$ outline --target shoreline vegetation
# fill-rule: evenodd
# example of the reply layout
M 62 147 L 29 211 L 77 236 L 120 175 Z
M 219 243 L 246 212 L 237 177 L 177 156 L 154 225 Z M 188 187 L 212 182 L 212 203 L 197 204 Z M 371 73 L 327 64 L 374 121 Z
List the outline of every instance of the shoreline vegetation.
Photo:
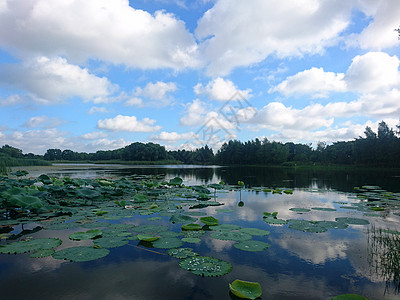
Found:
M 151 142 L 147 143 L 136 142 L 120 149 L 104 151 L 100 150 L 94 153 L 76 152 L 68 149 L 64 150 L 58 149 L 48 149 L 44 155 L 37 155 L 32 153 L 24 154 L 22 150 L 6 144 L 0 148 L 0 173 L 9 172 L 11 167 L 20 166 L 48 166 L 54 163 L 79 163 L 134 165 L 175 165 L 180 164 L 189 165 L 258 166 L 297 168 L 319 168 L 328 169 L 365 168 L 400 169 L 400 123 L 395 131 L 389 128 L 383 120 L 379 125 L 377 134 L 367 126 L 364 132 L 365 136 L 357 138 L 352 141 L 339 141 L 329 145 L 323 142 L 319 142 L 316 148 L 312 148 L 310 144 L 296 144 L 292 142 L 282 143 L 265 139 L 261 141 L 257 139 L 245 142 L 231 140 L 223 144 L 215 154 L 208 145 L 194 150 L 179 150 L 169 151 L 163 146 Z

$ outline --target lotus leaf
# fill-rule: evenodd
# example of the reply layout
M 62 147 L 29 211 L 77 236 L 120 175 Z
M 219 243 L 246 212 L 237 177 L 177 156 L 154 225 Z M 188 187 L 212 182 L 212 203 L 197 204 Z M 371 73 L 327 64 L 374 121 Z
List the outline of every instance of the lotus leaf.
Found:
M 201 242 L 201 239 L 193 237 L 185 237 L 187 238 L 182 238 L 183 243 L 184 242 L 191 243 L 197 243 Z
M 153 246 L 157 248 L 168 249 L 172 248 L 176 248 L 180 247 L 185 243 L 179 239 L 175 238 L 161 238 L 154 242 L 153 241 Z
M 134 202 L 139 203 L 143 203 L 147 201 L 148 200 L 148 196 L 143 194 L 135 194 L 133 198 Z
M 69 239 L 74 240 L 82 240 L 93 239 L 102 236 L 103 232 L 99 229 L 92 229 L 94 230 L 89 230 L 85 232 L 78 232 L 74 233 L 69 236 Z
M 313 207 L 310 209 L 320 211 L 327 211 L 327 212 L 331 211 L 335 211 L 337 210 L 333 208 L 319 207 Z
M 368 225 L 369 223 L 369 221 L 364 219 L 357 218 L 343 217 L 342 217 L 335 218 L 336 221 L 351 225 Z
M 52 255 L 54 259 L 59 259 L 68 260 L 72 262 L 82 262 L 94 260 L 102 258 L 108 255 L 110 251 L 109 250 L 104 248 L 84 247 L 72 247 L 70 248 L 63 249 L 61 250 L 56 252 Z
M 137 237 L 140 241 L 152 242 L 158 240 L 159 238 L 159 237 L 154 236 L 150 234 L 138 234 Z
M 6 201 L 12 206 L 21 207 L 21 208 L 38 209 L 42 208 L 44 206 L 44 202 L 39 198 L 38 197 L 26 194 L 21 194 L 17 195 L 14 195 L 9 197 Z
M 38 239 L 33 239 L 26 241 L 19 241 L 3 245 L 0 245 L 0 253 L 13 254 L 30 252 L 31 251 L 36 251 L 42 249 L 49 249 L 54 248 L 59 246 L 62 242 L 60 239 L 56 238 L 42 238 Z
M 301 208 L 290 208 L 289 210 L 301 213 L 305 212 L 309 212 L 310 210 L 311 209 Z
M 171 185 L 181 185 L 183 182 L 182 178 L 178 177 L 176 177 L 172 179 L 169 181 L 170 186 Z
M 210 194 L 211 192 L 206 188 L 202 186 L 190 186 L 190 188 L 199 193 Z
M 219 225 L 219 223 L 218 219 L 215 218 L 211 216 L 206 216 L 208 217 L 200 217 L 200 221 L 206 225 L 211 226 L 215 226 Z
M 251 235 L 246 233 L 233 231 L 227 231 L 229 232 L 224 231 L 220 231 L 218 232 L 213 232 L 209 235 L 213 238 L 221 240 L 225 240 L 240 241 L 250 240 L 252 237 Z
M 185 215 L 194 216 L 205 216 L 206 214 L 205 212 L 195 211 L 187 211 L 182 213 Z
M 159 217 L 151 217 L 146 219 L 149 221 L 155 221 L 160 220 L 163 218 Z
M 144 233 L 156 233 L 166 231 L 170 230 L 168 226 L 160 225 L 139 225 L 134 228 L 134 231 Z
M 367 300 L 369 299 L 360 295 L 354 294 L 344 294 L 342 295 L 336 296 L 331 299 L 334 300 Z
M 56 252 L 55 251 L 54 249 L 41 249 L 34 252 L 35 253 L 30 254 L 30 257 L 34 258 L 38 258 L 47 257 L 52 255 Z
M 174 249 L 171 249 L 167 251 L 167 254 L 176 258 L 183 259 L 189 257 L 197 256 L 199 254 L 192 251 L 194 249 L 188 248 L 178 248 Z
M 269 231 L 261 229 L 255 228 L 243 228 L 238 230 L 241 232 L 242 232 L 255 236 L 262 236 L 269 235 L 270 233 Z
M 182 231 L 181 234 L 186 237 L 191 238 L 197 238 L 202 237 L 205 233 L 205 231 L 201 230 L 197 231 Z
M 165 232 L 161 232 L 158 234 L 162 237 L 176 237 L 180 236 L 180 234 L 176 232 L 172 231 L 163 231 Z
M 210 257 L 200 256 L 193 257 L 187 258 L 179 263 L 180 267 L 186 270 L 188 270 L 197 275 L 205 277 L 221 276 L 229 273 L 232 269 L 232 265 L 228 262 L 218 259 Z
M 112 237 L 102 237 L 94 240 L 94 245 L 98 247 L 107 248 L 114 248 L 123 246 L 129 243 L 128 242 L 127 238 L 123 237 L 113 236 L 115 237 L 110 236 Z
M 292 220 L 292 222 L 288 227 L 292 229 L 307 232 L 320 233 L 325 232 L 328 230 L 327 228 L 321 225 L 317 222 L 312 222 L 305 220 Z
M 262 292 L 260 284 L 256 282 L 252 282 L 239 280 L 238 279 L 229 284 L 229 288 L 232 293 L 236 296 L 240 298 L 247 299 L 255 299 L 261 296 Z
M 271 246 L 267 243 L 261 241 L 251 240 L 248 240 L 244 241 L 234 244 L 234 247 L 241 250 L 253 252 L 262 251 L 263 251 Z
M 231 224 L 221 224 L 223 225 L 212 226 L 208 227 L 212 230 L 215 231 L 226 231 L 239 230 L 241 227 L 237 225 Z
M 195 231 L 203 229 L 201 228 L 203 227 L 199 224 L 196 224 L 192 223 L 190 224 L 182 225 L 182 230 L 195 230 Z
M 287 223 L 288 222 L 282 219 L 265 218 L 263 219 L 264 221 L 265 222 L 269 224 L 282 225 Z
M 185 215 L 179 214 L 175 214 L 168 220 L 172 223 L 181 223 L 188 224 L 197 221 L 197 219 L 193 217 Z
M 78 188 L 80 189 L 76 189 L 75 192 L 78 197 L 85 198 L 97 198 L 102 195 L 100 193 L 100 192 L 94 189 L 88 188 Z
M 224 186 L 220 184 L 216 184 L 212 183 L 214 184 L 210 184 L 207 186 L 216 190 L 219 189 L 224 189 Z

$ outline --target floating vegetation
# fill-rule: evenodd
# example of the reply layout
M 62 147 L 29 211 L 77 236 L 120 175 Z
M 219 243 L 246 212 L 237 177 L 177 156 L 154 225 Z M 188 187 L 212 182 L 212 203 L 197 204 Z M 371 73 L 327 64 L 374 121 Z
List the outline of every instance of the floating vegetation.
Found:
M 290 208 L 289 210 L 300 213 L 310 212 L 311 211 L 310 209 L 302 208 Z
M 176 248 L 174 249 L 169 249 L 167 252 L 167 254 L 176 258 L 183 259 L 190 257 L 196 256 L 199 254 L 195 252 L 193 252 L 193 249 L 189 248 Z
M 138 234 L 137 236 L 138 240 L 142 241 L 151 242 L 155 241 L 159 239 L 159 237 L 149 234 Z
M 69 239 L 74 240 L 84 240 L 97 238 L 102 236 L 103 232 L 99 229 L 92 229 L 94 230 L 89 230 L 85 232 L 78 232 L 74 233 L 69 236 Z
M 335 221 L 351 225 L 367 225 L 371 223 L 367 220 L 358 218 L 344 217 L 339 217 L 334 219 L 337 220 Z
M 200 243 L 201 241 L 201 239 L 194 237 L 186 237 L 181 239 L 183 240 L 181 241 L 188 243 Z
M 58 259 L 67 260 L 73 262 L 84 262 L 99 259 L 104 257 L 108 255 L 110 251 L 109 250 L 104 248 L 84 247 L 72 247 L 70 248 L 63 249 L 59 251 L 58 251 L 53 254 L 53 258 Z
M 232 269 L 232 265 L 228 262 L 215 258 L 203 256 L 193 256 L 195 257 L 190 257 L 183 260 L 179 263 L 179 266 L 184 269 L 190 271 L 195 274 L 200 276 L 207 277 L 212 277 L 221 276 L 229 273 Z
M 257 228 L 242 228 L 238 230 L 241 232 L 245 232 L 243 233 L 249 234 L 255 236 L 262 236 L 269 235 L 270 233 L 269 231 Z
M 238 279 L 229 284 L 229 286 L 230 292 L 236 296 L 243 299 L 255 299 L 261 296 L 262 292 L 260 284 L 257 282 L 253 282 L 238 280 Z
M 243 232 L 235 231 L 218 231 L 216 232 L 212 232 L 210 235 L 212 238 L 222 240 L 242 241 L 250 240 L 252 237 L 251 235 Z
M 55 252 L 55 250 L 53 249 L 42 249 L 35 251 L 36 252 L 30 254 L 29 256 L 33 258 L 41 258 L 50 256 L 54 254 Z
M 219 223 L 218 219 L 215 218 L 211 216 L 206 216 L 208 217 L 200 217 L 200 221 L 203 223 L 208 226 L 215 226 L 219 225 Z
M 202 230 L 198 230 L 200 231 L 181 231 L 183 232 L 179 233 L 185 237 L 190 238 L 199 238 L 203 236 L 206 232 Z
M 19 241 L 3 245 L 0 245 L 0 253 L 8 254 L 12 254 L 23 253 L 34 251 L 45 249 L 48 249 L 55 248 L 62 244 L 61 240 L 57 238 L 41 238 L 39 239 L 33 239 L 25 241 Z
M 123 237 L 113 236 L 109 236 L 111 237 L 105 237 L 99 238 L 94 240 L 94 244 L 96 247 L 107 248 L 113 248 L 120 247 L 125 245 L 129 242 L 127 238 Z
M 139 225 L 134 228 L 135 232 L 148 233 L 156 233 L 169 230 L 169 228 L 168 226 L 160 225 Z
M 198 230 L 202 230 L 202 226 L 199 224 L 192 223 L 190 224 L 182 225 L 182 230 L 193 230 L 197 231 Z
M 214 231 L 226 231 L 239 230 L 241 227 L 237 225 L 231 224 L 223 224 L 215 226 L 210 226 L 209 228 Z
M 178 248 L 182 246 L 183 246 L 184 242 L 181 240 L 177 238 L 173 238 L 161 238 L 153 242 L 152 245 L 156 248 L 168 249 L 173 248 Z
M 335 211 L 337 210 L 333 208 L 319 207 L 313 207 L 310 209 L 319 211 L 323 211 L 330 212 Z
M 175 214 L 168 220 L 172 223 L 180 223 L 187 224 L 192 223 L 196 221 L 197 221 L 197 219 L 193 217 L 187 215 L 179 214 Z
M 242 241 L 238 243 L 234 244 L 234 247 L 240 250 L 253 252 L 262 251 L 263 251 L 271 246 L 267 243 L 261 241 L 251 240 L 245 240 L 247 241 Z

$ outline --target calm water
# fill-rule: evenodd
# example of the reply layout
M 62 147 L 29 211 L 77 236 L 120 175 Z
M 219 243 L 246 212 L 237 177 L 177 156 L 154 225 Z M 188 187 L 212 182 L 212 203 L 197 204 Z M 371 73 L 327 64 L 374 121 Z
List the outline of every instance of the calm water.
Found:
M 186 185 L 216 183 L 223 181 L 228 184 L 236 184 L 238 180 L 244 181 L 247 187 L 293 188 L 293 195 L 275 194 L 247 189 L 240 194 L 236 191 L 217 193 L 217 199 L 223 206 L 205 208 L 196 210 L 213 216 L 223 224 L 234 224 L 244 227 L 253 227 L 271 231 L 270 235 L 253 238 L 268 243 L 272 246 L 261 252 L 241 251 L 232 246 L 236 242 L 213 239 L 207 233 L 198 244 L 184 244 L 204 256 L 212 256 L 230 262 L 233 266 L 232 273 L 214 278 L 203 278 L 180 268 L 178 259 L 166 255 L 164 249 L 137 247 L 138 243 L 132 241 L 126 246 L 111 249 L 111 254 L 102 259 L 83 263 L 72 263 L 49 258 L 31 259 L 28 254 L 10 255 L 0 254 L 0 299 L 234 299 L 229 293 L 229 283 L 236 279 L 260 282 L 263 292 L 262 299 L 329 299 L 334 296 L 347 293 L 359 294 L 372 299 L 400 299 L 398 283 L 394 282 L 372 254 L 371 231 L 377 228 L 400 230 L 400 217 L 392 212 L 378 212 L 379 216 L 365 216 L 363 212 L 341 208 L 360 201 L 354 197 L 354 186 L 375 185 L 392 192 L 400 192 L 400 173 L 393 172 L 319 171 L 298 171 L 291 169 L 278 169 L 250 167 L 226 167 L 170 166 L 160 167 L 136 166 L 132 168 L 124 166 L 60 166 L 54 167 L 30 168 L 30 176 L 37 176 L 43 173 L 53 176 L 79 178 L 92 178 L 101 177 L 116 178 L 134 174 L 151 175 L 162 174 L 167 180 L 177 176 L 181 177 Z M 285 225 L 270 225 L 263 221 L 263 212 L 278 212 L 278 217 L 285 220 L 296 219 L 333 221 L 338 217 L 356 217 L 368 220 L 370 225 L 351 225 L 346 229 L 331 229 L 322 233 L 311 233 L 294 230 Z M 150 216 L 136 216 L 112 222 L 140 224 L 167 224 L 171 230 L 179 232 L 182 224 L 170 224 L 168 216 L 154 222 L 146 219 L 159 215 L 155 214 Z M 64 249 L 78 242 L 68 241 L 68 235 L 79 230 L 41 230 L 31 236 L 36 237 L 62 237 Z M 337 211 L 322 211 L 314 210 L 300 214 L 288 209 L 293 208 L 310 208 L 314 207 L 335 208 Z M 244 206 L 238 207 L 240 200 L 244 201 Z

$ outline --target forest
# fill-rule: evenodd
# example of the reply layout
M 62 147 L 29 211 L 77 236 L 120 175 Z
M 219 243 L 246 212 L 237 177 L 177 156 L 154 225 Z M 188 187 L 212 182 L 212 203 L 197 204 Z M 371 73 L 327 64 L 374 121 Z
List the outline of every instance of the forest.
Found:
M 25 154 L 19 149 L 6 144 L 0 148 L 0 169 L 17 165 L 43 165 L 55 162 L 88 162 L 137 163 L 141 162 L 167 164 L 206 164 L 229 165 L 281 165 L 285 166 L 306 165 L 325 165 L 329 164 L 336 165 L 350 165 L 380 167 L 400 167 L 400 123 L 394 131 L 383 121 L 379 123 L 377 133 L 367 126 L 364 132 L 364 137 L 358 137 L 351 141 L 339 141 L 328 145 L 323 142 L 318 142 L 317 147 L 313 148 L 310 144 L 296 144 L 292 142 L 282 143 L 266 139 L 261 140 L 257 139 L 244 142 L 236 140 L 231 140 L 223 144 L 221 148 L 214 154 L 213 150 L 207 145 L 195 150 L 183 150 L 167 151 L 164 146 L 154 143 L 146 143 L 136 142 L 120 149 L 104 151 L 100 150 L 94 153 L 76 152 L 68 149 L 64 150 L 58 149 L 48 149 L 44 155 L 36 155 L 31 153 Z

